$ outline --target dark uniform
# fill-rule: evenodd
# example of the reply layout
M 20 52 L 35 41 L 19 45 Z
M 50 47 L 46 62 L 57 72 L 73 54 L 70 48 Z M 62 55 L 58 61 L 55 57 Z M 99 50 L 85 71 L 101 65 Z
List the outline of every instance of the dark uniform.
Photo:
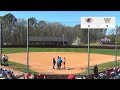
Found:
M 53 69 L 55 69 L 55 65 L 56 63 L 55 58 L 53 58 Z
M 99 73 L 98 72 L 98 65 L 95 65 L 94 68 L 94 77 L 97 78 L 98 78 Z

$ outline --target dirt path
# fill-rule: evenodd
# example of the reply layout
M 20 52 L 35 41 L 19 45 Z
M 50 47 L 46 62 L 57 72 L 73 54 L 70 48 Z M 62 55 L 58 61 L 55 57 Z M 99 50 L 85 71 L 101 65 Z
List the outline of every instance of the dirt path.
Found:
M 77 73 L 81 72 L 85 70 L 85 67 L 87 67 L 88 61 L 88 57 L 87 55 L 89 54 L 85 53 L 69 52 L 30 52 L 29 55 L 29 62 L 30 68 L 38 72 L 46 74 L 67 74 L 71 72 L 72 73 Z M 103 63 L 107 62 L 114 61 L 115 56 L 108 55 L 96 54 L 90 54 L 90 65 L 100 64 Z M 52 58 L 56 58 L 57 60 L 57 56 L 60 56 L 62 58 L 66 57 L 66 67 L 71 68 L 71 70 L 57 70 L 52 69 Z M 9 58 L 9 60 L 15 62 L 19 63 L 26 64 L 26 53 L 15 53 L 11 54 L 7 54 Z M 120 57 L 118 57 L 119 58 L 120 60 Z

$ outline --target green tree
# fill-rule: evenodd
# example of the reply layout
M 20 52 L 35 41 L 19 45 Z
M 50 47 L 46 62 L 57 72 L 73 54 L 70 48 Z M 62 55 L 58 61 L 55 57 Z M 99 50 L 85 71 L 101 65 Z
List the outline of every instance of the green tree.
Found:
M 17 21 L 17 19 L 13 14 L 9 13 L 5 15 L 2 17 L 2 22 L 3 28 L 2 26 L 3 30 L 2 32 L 3 34 L 3 43 L 9 43 L 13 44 L 15 42 L 14 39 L 16 37 L 13 36 L 14 32 L 13 31 L 15 30 L 15 26 Z

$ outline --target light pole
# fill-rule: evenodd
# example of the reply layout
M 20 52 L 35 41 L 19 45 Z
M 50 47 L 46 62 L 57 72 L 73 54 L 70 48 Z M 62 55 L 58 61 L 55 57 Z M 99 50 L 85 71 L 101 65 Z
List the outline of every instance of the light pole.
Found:
M 27 51 L 26 60 L 26 73 L 29 73 L 29 46 L 28 48 L 29 40 L 29 20 L 28 18 L 27 25 L 27 48 L 26 53 Z
M 64 45 L 64 34 L 62 35 L 63 39 L 63 47 Z
M 88 25 L 88 75 L 90 75 L 90 30 L 89 29 L 90 25 Z

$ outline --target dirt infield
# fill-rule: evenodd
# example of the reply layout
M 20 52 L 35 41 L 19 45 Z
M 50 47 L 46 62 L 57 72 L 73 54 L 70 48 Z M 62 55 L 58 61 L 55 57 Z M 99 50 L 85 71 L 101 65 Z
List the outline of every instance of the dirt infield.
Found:
M 44 74 L 67 74 L 72 73 L 76 74 L 85 70 L 86 70 L 85 67 L 87 67 L 88 61 L 87 53 L 83 53 L 71 52 L 30 52 L 29 55 L 29 65 L 31 69 Z M 96 54 L 90 54 L 90 65 L 100 64 L 103 63 L 107 62 L 114 61 L 115 56 L 108 55 Z M 53 64 L 52 59 L 52 58 L 56 58 L 56 60 L 59 55 L 62 58 L 66 57 L 66 67 L 70 69 L 71 70 L 60 70 L 52 69 Z M 26 53 L 15 53 L 11 54 L 7 54 L 9 58 L 9 60 L 15 62 L 23 64 L 26 64 Z M 120 60 L 120 57 L 118 57 L 119 58 Z

